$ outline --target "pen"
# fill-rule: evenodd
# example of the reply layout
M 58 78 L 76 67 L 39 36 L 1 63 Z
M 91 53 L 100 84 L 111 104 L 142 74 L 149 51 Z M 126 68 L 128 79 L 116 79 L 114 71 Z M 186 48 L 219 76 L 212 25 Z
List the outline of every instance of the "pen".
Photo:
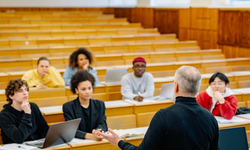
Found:
M 25 149 L 26 149 L 26 148 L 19 145 L 18 148 Z
M 138 91 L 138 95 L 142 97 L 141 93 L 139 92 Z

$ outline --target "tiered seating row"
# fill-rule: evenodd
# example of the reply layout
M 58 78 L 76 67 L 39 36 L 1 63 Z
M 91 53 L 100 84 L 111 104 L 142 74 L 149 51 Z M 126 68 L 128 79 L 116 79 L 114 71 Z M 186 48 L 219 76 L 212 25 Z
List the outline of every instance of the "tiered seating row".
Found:
M 10 39 L 12 40 L 4 39 L 0 40 L 0 48 L 14 48 L 33 47 L 31 48 L 39 47 L 60 46 L 67 46 L 72 45 L 77 46 L 98 45 L 105 45 L 120 44 L 125 43 L 123 44 L 136 43 L 149 43 L 145 45 L 156 43 L 160 43 L 160 42 L 164 45 L 169 40 L 169 36 L 162 36 L 156 31 L 152 31 L 155 33 L 149 33 L 146 31 L 144 32 L 148 35 L 143 35 L 144 30 L 142 30 L 141 35 L 137 36 L 115 36 L 95 37 L 97 38 L 89 37 L 82 37 L 76 38 L 78 37 L 60 38 L 48 38 L 28 39 L 16 39 L 18 40 Z M 192 41 L 194 42 L 182 42 L 181 44 L 185 43 L 189 43 L 193 46 L 197 46 L 197 41 Z M 172 47 L 174 46 L 175 48 L 175 43 L 179 40 L 173 39 L 172 40 L 172 44 L 174 44 Z M 143 47 L 139 49 L 143 49 L 145 47 Z
M 125 23 L 90 23 L 72 24 L 63 24 L 49 25 L 51 24 L 45 25 L 47 24 L 41 25 L 0 25 L 0 31 L 7 31 L 5 30 L 12 31 L 21 31 L 46 30 L 65 30 L 84 29 L 105 29 L 124 28 L 142 28 L 140 23 L 129 23 L 123 22 Z
M 61 24 L 75 24 L 92 23 L 128 23 L 126 18 L 115 18 L 112 16 L 100 16 L 97 18 L 70 18 L 72 17 L 68 18 L 68 17 L 60 19 L 56 18 L 57 19 L 34 19 L 16 20 L 0 20 L 0 24 L 3 25 L 39 25 L 43 25 L 56 24 L 54 25 Z
M 31 14 L 26 13 L 20 14 L 22 13 L 0 13 L 0 19 L 3 20 L 28 20 L 45 19 L 56 19 L 73 18 L 114 18 L 114 15 L 112 14 L 103 14 L 100 12 L 83 12 L 65 13 L 55 12 L 53 13 L 44 12 L 40 13 L 29 13 Z
M 0 38 L 3 39 L 31 39 L 48 38 L 52 38 L 75 37 L 90 37 L 109 36 L 118 36 L 127 35 L 134 36 L 132 35 L 152 34 L 159 35 L 157 29 L 150 29 L 132 28 L 120 28 L 116 29 L 88 29 L 82 30 L 84 29 L 74 30 L 58 30 L 38 31 L 1 31 L 0 34 Z
M 204 50 L 202 51 L 196 50 L 192 51 L 180 51 L 164 52 L 158 53 L 160 52 L 140 53 L 132 53 L 118 54 L 114 54 L 96 55 L 96 59 L 97 61 L 95 65 L 93 66 L 109 66 L 111 67 L 115 65 L 124 65 L 131 64 L 132 60 L 136 57 L 138 56 L 142 56 L 146 59 L 147 63 L 148 61 L 149 67 L 156 65 L 150 63 L 165 63 L 170 62 L 174 63 L 176 62 L 185 60 L 189 58 L 190 59 L 194 57 L 198 57 L 200 58 L 196 61 L 203 59 L 201 60 L 205 60 L 208 58 L 213 57 L 213 59 L 224 59 L 224 55 L 223 54 L 222 55 L 220 50 Z M 38 57 L 34 58 L 35 55 L 28 54 L 26 55 L 33 56 L 33 60 L 32 58 L 26 59 L 4 59 L 0 60 L 0 64 L 2 67 L 0 70 L 0 72 L 13 71 L 27 71 L 27 68 L 32 69 L 32 68 L 36 68 L 38 58 L 41 56 L 47 56 L 50 54 L 48 53 L 38 53 L 37 56 L 40 56 Z M 47 57 L 50 59 L 51 65 L 56 67 L 58 69 L 65 69 L 68 64 L 69 60 L 69 55 L 66 57 Z M 159 59 L 159 55 L 163 56 L 166 59 Z M 129 68 L 132 66 L 123 66 Z M 155 64 L 158 65 L 163 65 L 161 64 Z M 21 54 L 24 55 L 26 54 Z M 164 64 L 167 65 L 169 64 Z

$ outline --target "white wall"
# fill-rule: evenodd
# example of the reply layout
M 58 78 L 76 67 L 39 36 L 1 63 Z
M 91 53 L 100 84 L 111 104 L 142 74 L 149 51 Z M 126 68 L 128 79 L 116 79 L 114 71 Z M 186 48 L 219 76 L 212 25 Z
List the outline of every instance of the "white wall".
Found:
M 137 7 L 149 7 L 150 5 L 150 0 L 137 0 Z
M 191 0 L 191 7 L 207 7 L 212 5 L 212 0 Z
M 108 7 L 109 5 L 109 0 L 0 0 L 0 7 Z

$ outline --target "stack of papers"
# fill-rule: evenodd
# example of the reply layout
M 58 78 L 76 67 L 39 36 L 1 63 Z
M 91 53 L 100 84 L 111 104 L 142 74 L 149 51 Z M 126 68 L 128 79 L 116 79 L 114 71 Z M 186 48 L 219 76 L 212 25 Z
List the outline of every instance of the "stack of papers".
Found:
M 28 146 L 24 144 L 18 144 L 14 143 L 12 144 L 6 144 L 2 146 L 0 144 L 0 150 L 25 150 L 23 149 L 28 150 L 34 150 L 38 148 L 33 146 Z
M 142 102 L 139 102 L 135 100 L 125 99 L 126 102 L 129 102 L 133 104 L 138 104 L 149 103 L 158 102 L 155 100 L 145 99 L 144 98 Z
M 216 119 L 219 124 L 225 124 L 236 123 L 249 121 L 250 120 L 246 119 L 235 116 L 231 119 L 230 120 L 226 119 L 223 117 L 219 116 L 215 116 Z
M 117 129 L 113 130 L 114 132 L 118 134 L 121 138 L 126 138 L 130 137 L 143 136 L 144 134 L 144 133 L 136 131 L 131 129 L 122 130 L 124 129 L 122 129 L 116 130 Z

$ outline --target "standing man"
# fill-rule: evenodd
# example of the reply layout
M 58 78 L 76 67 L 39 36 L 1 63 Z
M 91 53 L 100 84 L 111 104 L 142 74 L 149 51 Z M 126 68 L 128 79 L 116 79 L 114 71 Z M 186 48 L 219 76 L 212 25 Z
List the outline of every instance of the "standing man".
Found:
M 199 90 L 201 81 L 201 76 L 199 72 L 196 68 L 187 66 L 183 66 L 176 70 L 174 85 L 175 104 L 167 108 L 161 110 L 157 112 L 153 118 L 142 142 L 138 147 L 124 141 L 111 129 L 108 130 L 112 135 L 107 134 L 102 132 L 103 133 L 99 133 L 112 144 L 118 146 L 123 150 L 150 150 L 154 149 L 161 150 L 171 149 L 184 150 L 215 150 L 219 149 L 218 145 L 218 141 L 219 133 L 218 124 L 216 120 L 212 114 L 201 106 L 196 102 L 196 96 Z
M 155 89 L 154 85 L 153 76 L 151 73 L 145 72 L 146 66 L 146 62 L 144 58 L 142 57 L 136 57 L 133 61 L 133 67 L 134 73 L 131 73 L 123 76 L 121 82 L 121 93 L 123 97 L 122 99 L 133 99 L 137 101 L 141 101 L 145 98 L 149 98 L 153 97 L 154 93 L 154 89 Z

